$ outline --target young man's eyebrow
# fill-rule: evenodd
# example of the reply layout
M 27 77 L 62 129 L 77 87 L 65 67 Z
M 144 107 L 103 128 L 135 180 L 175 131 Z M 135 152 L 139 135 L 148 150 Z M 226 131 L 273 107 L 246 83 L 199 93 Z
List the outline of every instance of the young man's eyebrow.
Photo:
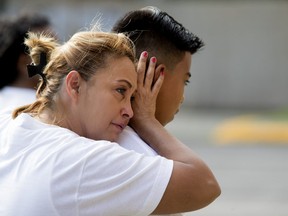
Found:
M 190 72 L 188 70 L 187 74 L 189 78 L 192 76 Z

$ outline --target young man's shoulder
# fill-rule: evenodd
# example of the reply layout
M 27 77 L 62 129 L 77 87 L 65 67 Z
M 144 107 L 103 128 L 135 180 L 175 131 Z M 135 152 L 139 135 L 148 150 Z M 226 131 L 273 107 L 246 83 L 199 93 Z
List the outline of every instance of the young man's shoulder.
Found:
M 124 148 L 130 150 L 132 150 L 141 154 L 143 154 L 149 156 L 154 156 L 158 155 L 147 143 L 142 140 L 139 136 L 131 127 L 127 126 L 120 135 L 119 140 L 118 138 L 117 143 Z

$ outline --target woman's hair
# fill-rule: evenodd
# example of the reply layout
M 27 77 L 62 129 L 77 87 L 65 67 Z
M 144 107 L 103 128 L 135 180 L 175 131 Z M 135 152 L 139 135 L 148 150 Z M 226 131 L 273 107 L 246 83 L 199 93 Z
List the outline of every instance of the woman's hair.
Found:
M 107 33 L 93 30 L 89 31 L 82 31 L 75 34 L 65 44 L 61 45 L 53 38 L 41 34 L 29 33 L 25 43 L 29 48 L 30 54 L 33 62 L 31 67 L 39 67 L 44 62 L 40 58 L 46 57 L 47 64 L 43 67 L 43 74 L 41 71 L 42 80 L 39 85 L 36 94 L 37 100 L 32 104 L 20 107 L 13 112 L 13 119 L 23 112 L 37 115 L 45 108 L 53 109 L 54 103 L 54 97 L 59 90 L 63 81 L 68 73 L 73 70 L 76 70 L 84 80 L 88 81 L 99 69 L 104 68 L 109 64 L 108 59 L 122 57 L 128 57 L 132 62 L 136 62 L 134 43 L 123 34 L 111 33 Z

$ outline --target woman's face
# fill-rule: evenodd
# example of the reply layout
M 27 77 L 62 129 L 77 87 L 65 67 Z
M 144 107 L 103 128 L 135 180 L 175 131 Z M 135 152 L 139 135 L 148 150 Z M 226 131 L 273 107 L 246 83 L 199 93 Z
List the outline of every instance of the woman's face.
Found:
M 133 111 L 131 107 L 131 98 L 137 87 L 137 75 L 134 63 L 128 57 L 124 57 L 120 58 L 114 58 L 108 59 L 108 66 L 97 71 L 91 79 L 80 86 L 79 93 L 80 96 L 78 104 L 79 108 L 77 113 L 79 125 L 77 127 L 80 132 L 79 134 L 88 138 L 99 140 L 104 140 L 115 141 L 126 126 L 129 120 L 133 115 Z

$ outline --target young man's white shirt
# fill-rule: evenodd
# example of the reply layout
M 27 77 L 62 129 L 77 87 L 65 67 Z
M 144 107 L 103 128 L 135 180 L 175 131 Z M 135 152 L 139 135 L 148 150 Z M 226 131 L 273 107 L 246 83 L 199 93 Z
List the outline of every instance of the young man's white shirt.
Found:
M 96 215 L 106 216 L 127 215 L 149 215 L 158 205 L 165 191 L 172 173 L 173 161 L 158 156 L 154 157 L 149 157 L 124 149 L 116 143 L 105 141 L 97 141 L 81 137 L 70 130 L 53 125 L 45 124 L 36 120 L 27 114 L 21 114 L 15 120 L 11 120 L 11 115 L 6 113 L 0 115 L 0 215 L 11 216 L 21 215 L 38 216 L 57 216 L 61 215 L 65 216 Z
M 129 126 L 127 126 L 122 132 L 120 135 L 118 140 L 117 141 L 118 144 L 126 149 L 135 151 L 142 154 L 149 156 L 156 156 L 158 155 L 156 151 L 150 147 L 147 143 L 143 141 L 135 131 Z

